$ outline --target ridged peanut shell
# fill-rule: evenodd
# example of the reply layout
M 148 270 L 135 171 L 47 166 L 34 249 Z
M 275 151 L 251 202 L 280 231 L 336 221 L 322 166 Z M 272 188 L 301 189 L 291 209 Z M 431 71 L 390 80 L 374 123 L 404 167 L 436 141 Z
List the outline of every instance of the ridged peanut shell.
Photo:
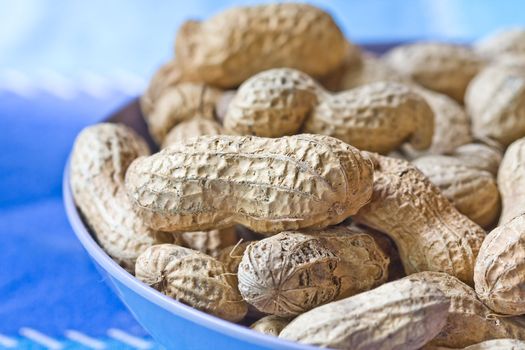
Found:
M 511 315 L 520 315 L 525 314 L 525 217 L 521 215 L 489 232 L 482 245 L 476 262 L 474 278 L 476 291 L 480 299 L 489 307 L 497 313 Z
M 130 166 L 126 178 L 127 190 L 141 216 L 151 227 L 165 231 L 198 231 L 228 227 L 238 223 L 256 232 L 270 233 L 303 228 L 319 228 L 338 223 L 353 214 L 370 199 L 372 184 L 372 164 L 369 158 L 351 146 L 328 136 L 302 134 L 294 136 L 274 139 L 249 136 L 204 136 L 171 146 L 152 156 L 138 159 Z
M 200 83 L 182 83 L 166 88 L 158 98 L 156 102 L 154 110 L 149 114 L 145 116 L 148 126 L 150 132 L 159 145 L 161 144 L 168 133 L 173 127 L 180 123 L 191 119 L 195 117 L 213 119 L 216 104 L 222 95 L 222 91 L 205 85 Z
M 465 104 L 468 112 L 471 117 L 472 129 L 474 136 L 482 138 L 489 138 L 495 140 L 505 147 L 518 138 L 525 136 L 525 62 L 521 65 L 510 65 L 494 64 L 484 69 L 473 79 L 468 88 L 465 98 Z
M 245 242 L 238 243 L 222 249 L 220 251 L 216 258 L 223 263 L 226 268 L 229 272 L 237 274 L 239 265 L 242 259 L 244 252 L 248 246 L 252 242 L 248 241 L 243 241 Z
M 166 295 L 202 311 L 233 322 L 240 321 L 247 314 L 247 306 L 237 291 L 235 276 L 229 273 L 221 262 L 201 252 L 171 244 L 163 244 L 151 247 L 141 254 L 136 263 L 135 274 L 139 280 Z
M 407 85 L 391 82 L 376 82 L 353 89 L 335 94 L 326 94 L 315 107 L 304 125 L 304 132 L 328 135 L 337 138 L 360 149 L 383 153 L 387 153 L 394 150 L 407 141 L 416 149 L 426 149 L 431 145 L 434 126 L 434 114 L 425 100 Z
M 384 58 L 388 64 L 401 73 L 412 78 L 416 82 L 427 88 L 447 95 L 459 102 L 463 102 L 464 93 L 470 81 L 478 72 L 482 67 L 484 63 L 482 59 L 474 51 L 467 47 L 451 44 L 443 43 L 422 42 L 397 46 L 386 54 Z
M 449 199 L 460 212 L 482 227 L 487 227 L 491 225 L 498 219 L 501 207 L 500 202 L 500 196 L 495 177 L 489 172 L 468 166 L 463 161 L 452 156 L 430 155 L 414 159 L 413 163 L 431 182 L 439 188 L 445 197 Z
M 281 332 L 280 337 L 286 339 L 308 344 L 337 349 L 360 350 L 412 350 L 419 349 L 439 333 L 446 321 L 449 302 L 440 290 L 427 284 L 405 278 L 397 281 L 388 283 L 370 291 L 324 305 L 307 312 L 297 317 Z
M 475 50 L 481 54 L 489 57 L 493 57 L 508 54 L 525 54 L 525 28 L 521 27 L 517 27 L 499 30 L 478 41 L 474 45 Z
M 450 307 L 448 311 L 448 316 L 446 324 L 436 337 L 428 345 L 455 348 L 461 348 L 488 340 L 500 338 L 506 338 L 525 339 L 525 329 L 520 324 L 509 318 L 499 317 L 479 300 L 475 292 L 472 288 L 453 277 L 444 273 L 430 272 L 423 272 L 406 277 L 429 284 L 441 290 L 450 301 Z
M 72 153 L 70 167 L 70 181 L 74 199 L 76 204 L 100 245 L 115 261 L 129 271 L 133 271 L 136 259 L 145 250 L 152 245 L 162 243 L 170 243 L 176 241 L 176 237 L 170 233 L 159 232 L 148 227 L 140 217 L 134 212 L 132 204 L 126 193 L 124 186 L 125 173 L 130 163 L 138 157 L 149 155 L 149 149 L 143 140 L 133 131 L 126 126 L 117 124 L 102 123 L 85 128 L 77 137 Z
M 426 150 L 422 151 L 418 151 L 409 145 L 404 145 L 403 149 L 404 153 L 410 156 L 410 158 L 415 158 L 424 154 L 444 154 L 452 152 L 459 146 L 472 142 L 472 135 L 470 125 L 470 119 L 463 107 L 453 99 L 446 95 L 423 88 L 416 88 L 416 91 L 424 98 L 431 108 L 434 114 L 434 131 L 431 146 Z
M 181 244 L 189 248 L 202 252 L 216 258 L 222 249 L 237 243 L 237 235 L 234 227 L 228 227 L 230 228 L 216 229 L 207 231 L 185 232 L 180 234 Z
M 386 282 L 388 275 L 388 265 L 389 261 L 370 235 L 362 233 L 355 233 L 344 227 L 336 227 L 310 233 L 284 232 L 250 244 L 245 251 L 238 270 L 239 290 L 244 299 L 261 312 L 286 317 L 297 315 L 323 304 L 365 291 Z
M 497 179 L 502 201 L 502 210 L 498 225 L 502 225 L 525 212 L 525 138 L 521 138 L 510 145 L 507 149 L 504 155 L 498 172 Z
M 224 122 L 224 126 L 227 130 L 240 135 L 254 135 L 264 137 L 277 137 L 294 134 L 298 132 L 304 120 L 317 103 L 317 94 L 322 88 L 309 76 L 297 70 L 285 68 L 267 70 L 255 75 L 241 85 L 228 107 Z
M 488 172 L 494 176 L 497 176 L 498 171 L 502 158 L 502 151 L 499 144 L 492 142 L 488 144 L 480 143 L 471 143 L 463 145 L 455 149 L 451 154 L 454 158 L 458 159 L 466 166 Z M 485 142 L 491 140 L 482 140 Z
M 414 166 L 406 161 L 374 154 L 369 154 L 375 163 L 373 196 L 369 203 L 360 210 L 353 218 L 358 222 L 383 232 L 392 238 L 395 242 L 407 274 L 423 271 L 435 271 L 446 272 L 472 285 L 473 271 L 476 257 L 486 232 L 479 226 L 458 211 L 439 189 Z
M 395 82 L 400 83 L 410 84 L 411 79 L 401 74 L 396 70 L 386 64 L 383 60 L 368 53 L 364 53 L 360 61 L 348 67 L 342 74 L 340 90 L 347 90 L 372 83 L 383 81 Z
M 167 88 L 183 81 L 183 73 L 177 61 L 171 60 L 160 67 L 153 75 L 146 90 L 140 98 L 140 104 L 141 110 L 144 116 L 150 115 L 154 109 L 158 99 Z
M 221 125 L 212 119 L 199 117 L 195 117 L 178 124 L 169 131 L 162 143 L 162 148 L 169 147 L 172 143 L 182 142 L 190 138 L 206 135 L 220 135 L 225 133 Z
M 179 30 L 176 40 L 176 56 L 186 74 L 196 81 L 201 81 L 218 87 L 229 88 L 237 86 L 253 75 L 264 70 L 280 67 L 295 68 L 313 76 L 319 77 L 327 74 L 342 64 L 346 54 L 347 44 L 343 34 L 329 14 L 311 5 L 292 3 L 284 3 L 232 8 L 218 14 L 203 22 L 188 21 Z
M 290 323 L 291 319 L 277 316 L 273 315 L 269 315 L 262 318 L 254 323 L 250 327 L 251 329 L 264 334 L 269 335 L 275 336 L 277 337 L 284 327 Z

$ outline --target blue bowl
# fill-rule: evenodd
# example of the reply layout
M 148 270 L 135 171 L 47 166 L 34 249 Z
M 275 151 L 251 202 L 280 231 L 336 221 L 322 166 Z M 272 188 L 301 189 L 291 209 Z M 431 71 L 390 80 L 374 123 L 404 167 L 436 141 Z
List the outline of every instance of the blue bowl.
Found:
M 168 297 L 139 281 L 113 261 L 99 246 L 93 237 L 89 229 L 83 221 L 73 200 L 69 180 L 69 161 L 64 171 L 63 186 L 64 202 L 68 218 L 76 235 L 92 259 L 100 273 L 137 320 L 151 335 L 159 344 L 169 349 L 223 349 L 227 350 L 240 349 L 258 350 L 263 349 L 290 349 L 300 350 L 317 349 L 319 348 L 282 340 L 276 337 L 268 336 L 251 330 L 247 327 L 235 324 L 207 314 Z M 150 137 L 140 110 L 138 100 L 134 100 L 128 105 L 107 119 L 107 121 L 122 123 L 132 128 L 148 142 L 152 150 L 158 148 Z M 395 45 L 389 44 L 366 45 L 367 50 L 381 53 Z
M 317 349 L 317 348 L 287 341 L 253 331 L 244 326 L 238 325 L 207 314 L 168 297 L 139 281 L 117 264 L 102 250 L 93 237 L 89 229 L 83 221 L 73 199 L 69 179 L 69 161 L 64 171 L 63 186 L 63 198 L 68 218 L 75 233 L 95 264 L 100 273 L 141 325 L 146 329 L 157 342 L 168 349 L 249 349 L 253 350 L 266 349 Z M 107 120 L 126 124 L 143 136 L 151 143 L 144 123 L 139 111 L 138 102 L 135 101 Z

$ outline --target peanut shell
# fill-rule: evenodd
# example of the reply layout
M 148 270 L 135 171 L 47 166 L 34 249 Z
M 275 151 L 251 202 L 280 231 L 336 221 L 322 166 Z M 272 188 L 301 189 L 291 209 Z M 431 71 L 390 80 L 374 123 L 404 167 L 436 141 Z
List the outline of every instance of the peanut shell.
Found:
M 201 252 L 171 244 L 161 244 L 149 248 L 138 257 L 136 264 L 135 273 L 139 280 L 166 295 L 202 311 L 233 322 L 240 321 L 247 314 L 247 306 L 239 294 L 236 287 L 237 281 L 234 275 L 230 274 L 221 262 Z
M 264 334 L 275 336 L 277 337 L 284 327 L 290 322 L 290 318 L 285 318 L 273 315 L 269 315 L 262 318 L 254 323 L 250 327 L 251 329 Z
M 497 177 L 497 181 L 501 196 L 502 202 L 502 210 L 499 222 L 500 226 L 506 223 L 525 212 L 525 138 L 521 138 L 513 143 L 507 148 L 500 166 Z
M 501 29 L 480 40 L 474 44 L 475 50 L 481 54 L 489 57 L 493 57 L 508 54 L 525 54 L 525 28 L 521 27 L 517 27 L 513 28 Z
M 138 157 L 149 155 L 149 150 L 145 142 L 133 131 L 126 126 L 117 124 L 101 123 L 86 128 L 78 135 L 72 152 L 70 168 L 70 179 L 72 191 L 75 202 L 100 245 L 112 258 L 129 272 L 133 272 L 136 259 L 145 250 L 154 244 L 178 242 L 178 238 L 170 233 L 160 232 L 149 228 L 139 216 L 134 212 L 132 204 L 127 196 L 124 184 L 125 173 L 130 163 Z
M 361 350 L 412 350 L 419 349 L 437 335 L 445 324 L 450 303 L 440 290 L 428 284 L 406 278 L 397 281 L 388 283 L 370 291 L 337 301 L 318 307 L 299 316 L 283 329 L 280 334 L 281 338 L 308 344 L 336 349 Z
M 212 119 L 197 117 L 181 122 L 171 129 L 166 136 L 162 144 L 161 148 L 165 148 L 176 142 L 182 142 L 190 138 L 206 135 L 217 135 L 224 134 L 224 131 L 220 124 Z
M 228 228 L 211 230 L 209 231 L 185 232 L 181 234 L 181 244 L 187 247 L 204 253 L 214 257 L 217 257 L 221 250 L 237 242 L 237 235 L 234 227 L 230 227 Z
M 238 223 L 256 232 L 270 233 L 303 228 L 319 228 L 338 223 L 354 213 L 369 200 L 372 186 L 372 163 L 356 149 L 336 139 L 325 136 L 304 134 L 275 139 L 241 136 L 204 136 L 171 146 L 152 156 L 138 159 L 130 166 L 126 178 L 127 190 L 141 216 L 152 228 L 173 232 L 200 231 L 228 227 Z

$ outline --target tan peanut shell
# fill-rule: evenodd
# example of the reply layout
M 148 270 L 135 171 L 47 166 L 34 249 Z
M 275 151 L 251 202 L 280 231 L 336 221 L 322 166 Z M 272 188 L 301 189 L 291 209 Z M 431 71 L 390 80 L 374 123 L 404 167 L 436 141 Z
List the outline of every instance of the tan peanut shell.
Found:
M 494 64 L 487 67 L 478 74 L 469 85 L 465 98 L 465 104 L 468 112 L 471 117 L 473 135 L 482 138 L 489 138 L 495 140 L 506 147 L 515 140 L 525 135 L 525 60 L 522 65 L 512 65 Z
M 328 92 L 306 74 L 289 68 L 281 68 L 261 72 L 242 84 L 227 110 L 224 122 L 225 128 L 232 133 L 271 137 L 277 137 L 297 133 L 303 124 L 303 132 L 333 136 L 360 149 L 386 153 L 396 148 L 407 140 L 417 149 L 429 148 L 432 139 L 433 129 L 433 112 L 423 98 L 416 93 L 408 86 L 391 82 L 377 82 L 350 90 L 334 94 Z
M 416 82 L 427 88 L 447 95 L 461 103 L 463 99 L 465 91 L 470 81 L 478 72 L 484 64 L 483 60 L 472 50 L 466 47 L 452 44 L 443 43 L 421 42 L 410 44 L 397 46 L 385 55 L 384 58 L 387 63 L 402 74 L 410 77 Z
M 154 110 L 157 100 L 168 87 L 175 85 L 184 80 L 183 73 L 177 61 L 171 60 L 160 67 L 155 73 L 151 79 L 149 84 L 146 90 L 140 98 L 140 104 L 141 110 L 144 116 L 148 116 Z
M 238 269 L 239 290 L 244 300 L 262 312 L 283 317 L 295 316 L 323 304 L 365 291 L 387 281 L 389 259 L 385 256 L 372 237 L 363 233 L 355 233 L 344 227 L 333 227 L 308 234 L 297 232 L 284 232 L 250 244 L 247 248 Z
M 445 324 L 450 303 L 440 290 L 428 284 L 406 278 L 397 281 L 388 283 L 370 291 L 366 292 L 318 307 L 297 317 L 281 332 L 280 337 L 286 339 L 303 343 L 336 349 L 361 350 L 412 350 L 419 349 L 437 335 Z
M 476 169 L 488 172 L 494 176 L 497 176 L 498 171 L 502 158 L 502 152 L 501 147 L 498 143 L 491 142 L 487 139 L 482 142 L 476 142 L 463 145 L 455 149 L 451 154 L 454 158 L 458 159 L 466 166 Z
M 525 138 L 521 138 L 513 143 L 507 148 L 500 166 L 497 177 L 498 186 L 500 191 L 502 203 L 502 210 L 498 225 L 502 225 L 525 212 Z
M 485 235 L 484 230 L 457 210 L 439 190 L 414 166 L 403 160 L 373 154 L 369 154 L 375 163 L 373 196 L 371 200 L 353 217 L 356 221 L 385 233 L 393 239 L 398 249 L 407 274 L 423 271 L 437 271 L 446 272 L 472 285 L 473 271 L 476 257 Z
M 127 270 L 133 272 L 135 261 L 140 254 L 149 247 L 155 244 L 176 242 L 176 236 L 150 229 L 134 212 L 132 204 L 127 196 L 124 186 L 125 173 L 129 165 L 135 158 L 149 154 L 149 150 L 146 144 L 137 134 L 127 127 L 117 124 L 102 123 L 85 128 L 77 137 L 72 153 L 70 168 L 70 181 L 75 202 L 102 248 L 117 262 Z
M 181 122 L 171 129 L 166 136 L 162 144 L 161 148 L 165 148 L 176 142 L 182 142 L 190 138 L 206 135 L 217 135 L 224 134 L 224 131 L 221 125 L 212 119 L 197 117 Z
M 342 33 L 330 15 L 322 10 L 307 4 L 285 3 L 231 8 L 203 22 L 188 21 L 179 30 L 176 40 L 176 56 L 186 74 L 193 80 L 225 88 L 235 87 L 258 72 L 272 68 L 283 67 L 295 68 L 313 76 L 320 77 L 338 68 L 343 62 L 347 48 L 347 43 Z
M 482 245 L 476 262 L 474 278 L 476 291 L 480 299 L 489 307 L 497 313 L 511 315 L 520 315 L 525 314 L 525 215 L 520 215 L 490 232 Z
M 499 30 L 480 40 L 474 44 L 474 47 L 477 52 L 488 57 L 493 57 L 508 54 L 525 54 L 525 28 L 521 27 L 517 27 Z
M 222 94 L 221 90 L 216 89 L 199 83 L 181 83 L 165 89 L 156 101 L 154 110 L 149 114 L 145 116 L 148 126 L 150 132 L 159 145 L 161 144 L 170 130 L 179 123 L 189 120 L 195 117 L 214 119 L 215 107 Z
M 512 319 L 498 316 L 481 302 L 472 288 L 453 277 L 444 273 L 432 272 L 423 272 L 406 277 L 426 283 L 440 289 L 450 301 L 450 306 L 446 324 L 436 337 L 428 345 L 455 348 L 461 348 L 488 340 L 500 338 L 508 338 L 525 339 L 525 329 L 519 323 Z
M 407 84 L 411 84 L 411 79 L 399 73 L 399 72 L 388 65 L 383 60 L 368 53 L 362 54 L 362 59 L 349 67 L 343 72 L 341 80 L 340 90 L 347 90 L 372 83 L 384 81 L 394 82 Z
M 314 80 L 304 73 L 296 70 L 285 68 L 279 68 L 265 71 L 253 76 L 241 85 L 228 107 L 225 117 L 224 124 L 226 129 L 240 135 L 254 135 L 264 137 L 277 137 L 294 134 L 298 132 L 306 118 L 318 102 L 317 93 L 323 89 Z
M 494 340 L 490 340 L 477 344 L 471 345 L 463 350 L 525 350 L 525 341 L 513 339 L 496 339 Z
M 422 88 L 416 88 L 417 93 L 424 97 L 434 113 L 434 132 L 431 145 L 426 151 L 419 151 L 415 150 L 409 145 L 404 145 L 403 149 L 404 153 L 410 156 L 410 158 L 414 158 L 423 154 L 444 154 L 452 152 L 458 147 L 462 145 L 467 144 L 473 140 L 470 124 L 470 119 L 463 107 L 453 99 L 446 95 Z
M 171 244 L 161 244 L 149 248 L 138 257 L 136 264 L 135 273 L 139 280 L 166 295 L 202 311 L 233 322 L 240 321 L 245 315 L 247 311 L 247 306 L 240 296 L 236 286 L 237 281 L 234 275 L 230 274 L 221 262 L 201 252 Z
M 369 200 L 372 188 L 372 162 L 355 148 L 331 137 L 305 134 L 275 139 L 246 136 L 204 136 L 171 146 L 152 156 L 138 159 L 129 168 L 126 178 L 127 190 L 141 216 L 151 227 L 165 231 L 198 231 L 227 227 L 237 223 L 257 232 L 270 233 L 303 228 L 320 228 L 339 223 L 354 213 Z
M 216 258 L 223 263 L 226 268 L 229 272 L 237 274 L 239 265 L 242 259 L 244 252 L 248 246 L 252 242 L 248 241 L 238 242 L 234 245 L 221 249 L 219 253 Z
M 427 149 L 431 144 L 434 127 L 434 114 L 426 101 L 409 86 L 391 82 L 377 82 L 335 94 L 328 94 L 324 96 L 312 111 L 303 128 L 304 132 L 321 134 L 335 137 L 360 149 L 383 153 L 387 153 L 397 148 L 403 143 L 407 141 L 416 149 Z
M 348 71 L 353 71 L 361 66 L 361 62 L 364 57 L 361 48 L 349 41 L 347 41 L 347 45 L 346 54 L 343 62 L 337 69 L 332 71 L 328 74 L 318 79 L 319 83 L 325 88 L 330 91 L 346 90 L 343 85 L 343 83 Z
M 237 242 L 237 235 L 234 227 L 228 227 L 230 228 L 216 229 L 208 231 L 186 232 L 180 234 L 181 240 L 181 244 L 187 247 L 204 253 L 214 257 L 217 257 L 221 250 Z
M 277 316 L 273 315 L 269 315 L 262 318 L 254 323 L 250 327 L 251 329 L 264 334 L 275 336 L 277 337 L 284 327 L 290 323 L 291 319 Z
M 497 185 L 496 178 L 490 172 L 473 167 L 468 166 L 464 161 L 453 156 L 433 155 L 429 155 L 414 160 L 413 163 L 431 182 L 439 188 L 445 197 L 449 199 L 460 212 L 482 227 L 488 227 L 498 220 L 501 208 L 499 191 Z

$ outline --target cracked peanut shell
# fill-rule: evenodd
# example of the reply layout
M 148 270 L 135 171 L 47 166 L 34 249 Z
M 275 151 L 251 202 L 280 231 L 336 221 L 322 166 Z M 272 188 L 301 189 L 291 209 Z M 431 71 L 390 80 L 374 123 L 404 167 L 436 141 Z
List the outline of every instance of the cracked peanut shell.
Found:
M 372 186 L 372 162 L 355 148 L 328 136 L 302 134 L 294 136 L 274 139 L 249 136 L 204 136 L 171 146 L 154 155 L 137 159 L 128 169 L 126 180 L 128 193 L 141 217 L 153 228 L 164 231 L 184 232 L 217 229 L 240 224 L 256 232 L 271 233 L 304 228 L 320 228 L 339 223 L 354 213 L 369 200 Z

